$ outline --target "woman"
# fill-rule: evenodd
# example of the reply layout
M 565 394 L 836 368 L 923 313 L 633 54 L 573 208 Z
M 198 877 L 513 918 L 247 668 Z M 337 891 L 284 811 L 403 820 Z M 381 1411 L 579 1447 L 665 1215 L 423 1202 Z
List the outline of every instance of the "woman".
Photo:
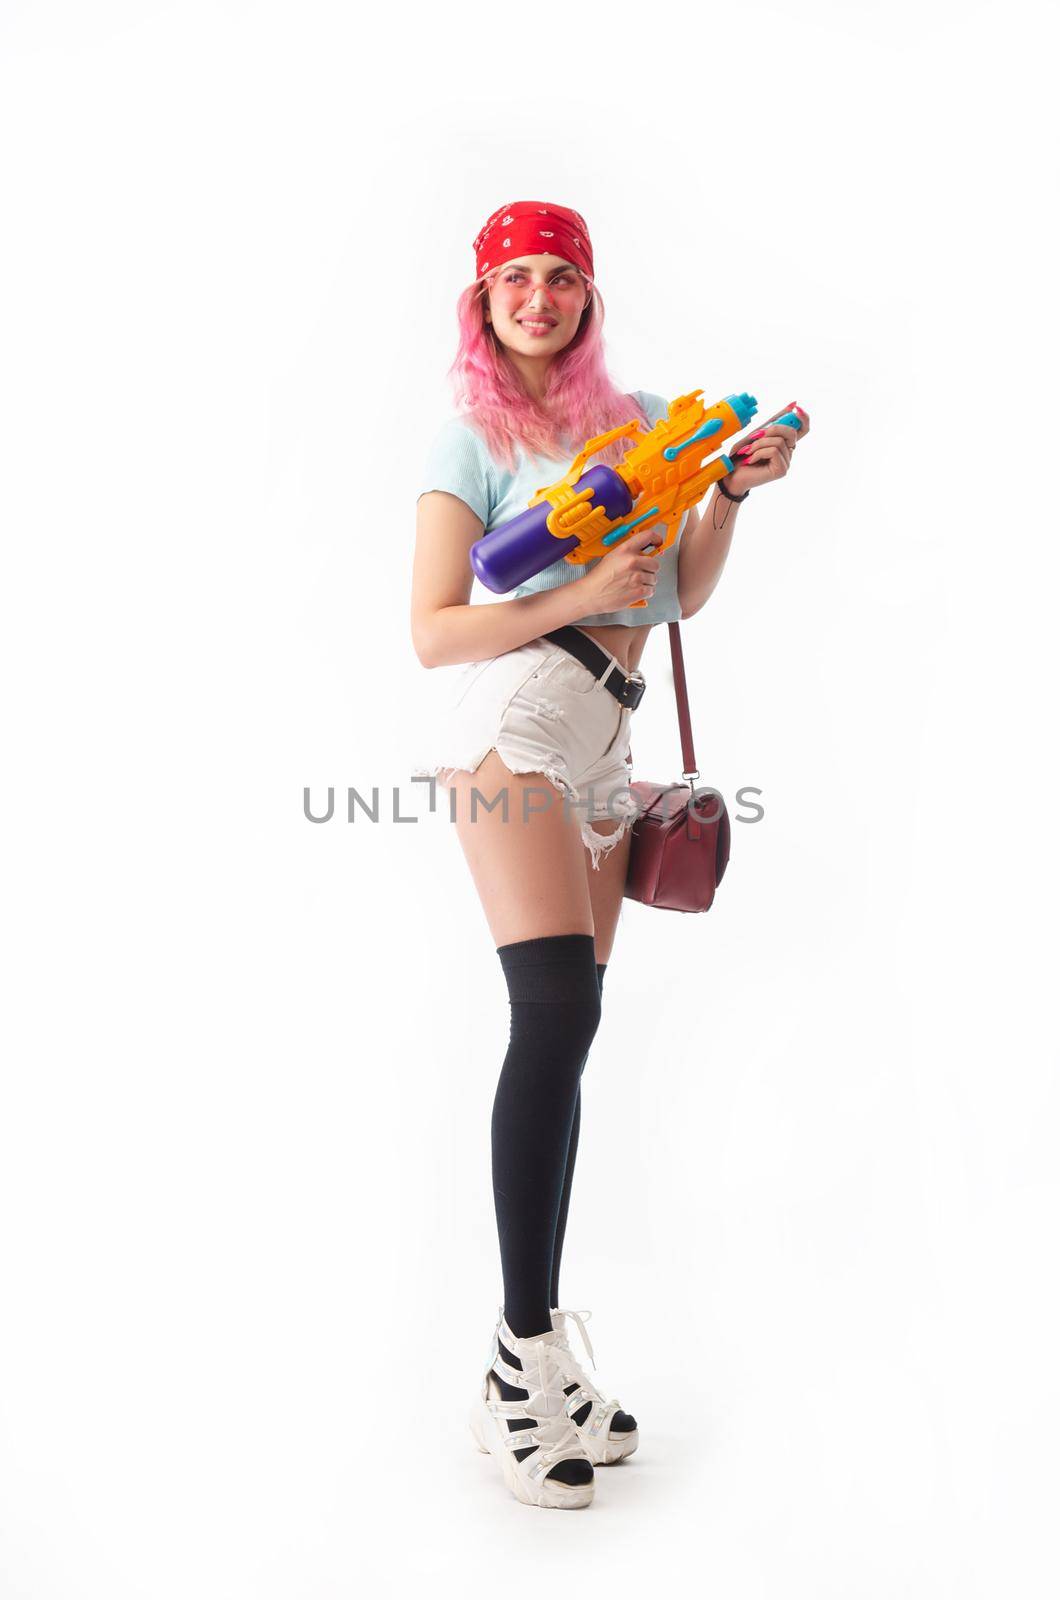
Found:
M 580 1126 L 580 1076 L 600 1019 L 602 983 L 623 898 L 635 802 L 629 788 L 630 721 L 645 688 L 638 666 L 651 626 L 697 613 L 711 595 L 725 563 L 740 499 L 755 485 L 786 474 L 796 435 L 789 427 L 767 427 L 710 501 L 704 517 L 688 512 L 674 544 L 659 557 L 653 534 L 628 538 L 601 559 L 577 567 L 561 559 L 497 603 L 470 605 L 472 542 L 522 511 L 536 490 L 560 476 L 584 440 L 639 415 L 648 426 L 668 411 L 658 394 L 622 394 L 608 378 L 603 355 L 603 305 L 593 280 L 593 252 L 584 218 L 566 207 L 534 201 L 499 207 L 475 238 L 476 276 L 459 301 L 460 346 L 453 370 L 465 413 L 442 428 L 430 453 L 418 501 L 411 619 L 414 647 L 424 667 L 466 663 L 436 737 L 436 758 L 414 771 L 440 775 L 507 983 L 512 1027 L 491 1116 L 492 1170 L 505 1297 L 471 1430 L 480 1446 L 498 1458 L 510 1489 L 525 1504 L 571 1508 L 591 1503 L 595 1465 L 632 1454 L 639 1440 L 636 1419 L 594 1387 L 575 1357 L 566 1334 L 579 1315 L 559 1308 L 558 1277 Z M 621 440 L 593 464 L 620 458 Z

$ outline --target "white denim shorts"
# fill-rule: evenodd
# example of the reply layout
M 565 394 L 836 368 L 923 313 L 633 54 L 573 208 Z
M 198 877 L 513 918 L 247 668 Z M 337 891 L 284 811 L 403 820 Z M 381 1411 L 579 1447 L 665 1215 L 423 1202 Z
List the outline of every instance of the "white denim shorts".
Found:
M 417 775 L 436 775 L 444 785 L 454 771 L 474 772 L 493 748 L 512 774 L 541 773 L 562 797 L 569 814 L 577 819 L 594 868 L 626 833 L 640 812 L 630 788 L 630 725 L 632 713 L 579 661 L 548 638 L 539 638 L 497 657 L 471 663 L 461 670 L 436 728 L 431 730 L 432 760 L 411 770 Z M 593 823 L 610 819 L 618 824 L 611 832 L 600 832 Z M 620 661 L 610 659 L 626 677 Z

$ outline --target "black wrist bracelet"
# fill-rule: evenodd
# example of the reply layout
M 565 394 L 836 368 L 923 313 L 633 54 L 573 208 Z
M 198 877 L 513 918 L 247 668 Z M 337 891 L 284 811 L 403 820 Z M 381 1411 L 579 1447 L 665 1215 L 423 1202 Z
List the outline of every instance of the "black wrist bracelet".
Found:
M 719 479 L 716 484 L 717 489 L 722 493 L 725 498 L 734 503 L 740 503 L 747 498 L 750 490 L 745 491 L 739 495 L 734 495 L 725 488 L 723 480 Z

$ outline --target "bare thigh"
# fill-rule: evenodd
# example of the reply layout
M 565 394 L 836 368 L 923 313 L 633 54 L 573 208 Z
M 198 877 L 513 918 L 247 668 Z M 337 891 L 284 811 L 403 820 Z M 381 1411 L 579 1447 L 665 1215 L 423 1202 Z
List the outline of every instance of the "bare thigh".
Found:
M 584 864 L 591 904 L 595 934 L 596 963 L 603 964 L 610 960 L 624 896 L 632 834 L 628 829 L 624 836 L 606 855 L 601 857 L 597 869 L 592 868 L 589 851 L 583 847 Z M 622 825 L 620 820 L 607 818 L 593 823 L 597 833 L 610 834 Z
M 495 945 L 567 933 L 594 933 L 593 904 L 586 875 L 589 856 L 582 842 L 578 810 L 564 807 L 559 793 L 542 774 L 512 774 L 495 749 L 486 756 L 474 773 L 455 771 L 446 786 L 455 797 L 455 824 Z M 499 806 L 488 812 L 480 799 L 472 819 L 472 789 L 491 802 L 506 786 L 508 790 L 508 821 Z M 534 790 L 528 799 L 529 815 L 524 814 L 523 791 Z M 545 806 L 546 791 L 552 801 Z
M 496 946 L 526 939 L 573 932 L 594 934 L 596 962 L 603 964 L 610 960 L 623 900 L 632 835 L 629 831 L 594 869 L 581 837 L 577 812 L 572 809 L 566 819 L 560 799 L 543 774 L 512 774 L 496 751 L 491 751 L 473 774 L 457 771 L 447 786 L 456 797 L 456 830 Z M 499 807 L 489 812 L 480 801 L 471 820 L 471 790 L 475 789 L 490 802 L 507 784 L 509 792 L 508 822 Z M 609 834 L 621 825 L 618 820 L 604 819 L 593 824 L 597 832 Z M 523 790 L 531 790 L 528 819 L 524 822 Z M 551 805 L 537 812 L 544 789 L 553 797 Z

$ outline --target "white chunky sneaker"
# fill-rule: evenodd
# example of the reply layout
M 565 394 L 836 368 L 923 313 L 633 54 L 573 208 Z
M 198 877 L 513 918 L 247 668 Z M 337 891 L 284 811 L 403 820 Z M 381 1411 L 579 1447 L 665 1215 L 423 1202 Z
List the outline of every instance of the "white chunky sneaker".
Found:
M 586 1309 L 581 1312 L 553 1308 L 550 1314 L 559 1348 L 571 1355 L 574 1382 L 565 1386 L 566 1410 L 591 1461 L 596 1465 L 610 1465 L 632 1454 L 638 1447 L 639 1435 L 635 1417 L 623 1411 L 617 1399 L 606 1400 L 573 1357 L 567 1337 L 571 1324 L 577 1324 L 586 1351 L 595 1368 L 595 1360 L 584 1322 L 592 1313 Z
M 479 1449 L 497 1458 L 510 1491 L 523 1503 L 541 1507 L 575 1509 L 590 1505 L 594 1495 L 594 1473 L 591 1461 L 566 1410 L 565 1387 L 579 1385 L 578 1366 L 568 1346 L 555 1328 L 535 1337 L 519 1339 L 509 1330 L 502 1306 L 481 1393 L 470 1417 L 471 1430 Z

